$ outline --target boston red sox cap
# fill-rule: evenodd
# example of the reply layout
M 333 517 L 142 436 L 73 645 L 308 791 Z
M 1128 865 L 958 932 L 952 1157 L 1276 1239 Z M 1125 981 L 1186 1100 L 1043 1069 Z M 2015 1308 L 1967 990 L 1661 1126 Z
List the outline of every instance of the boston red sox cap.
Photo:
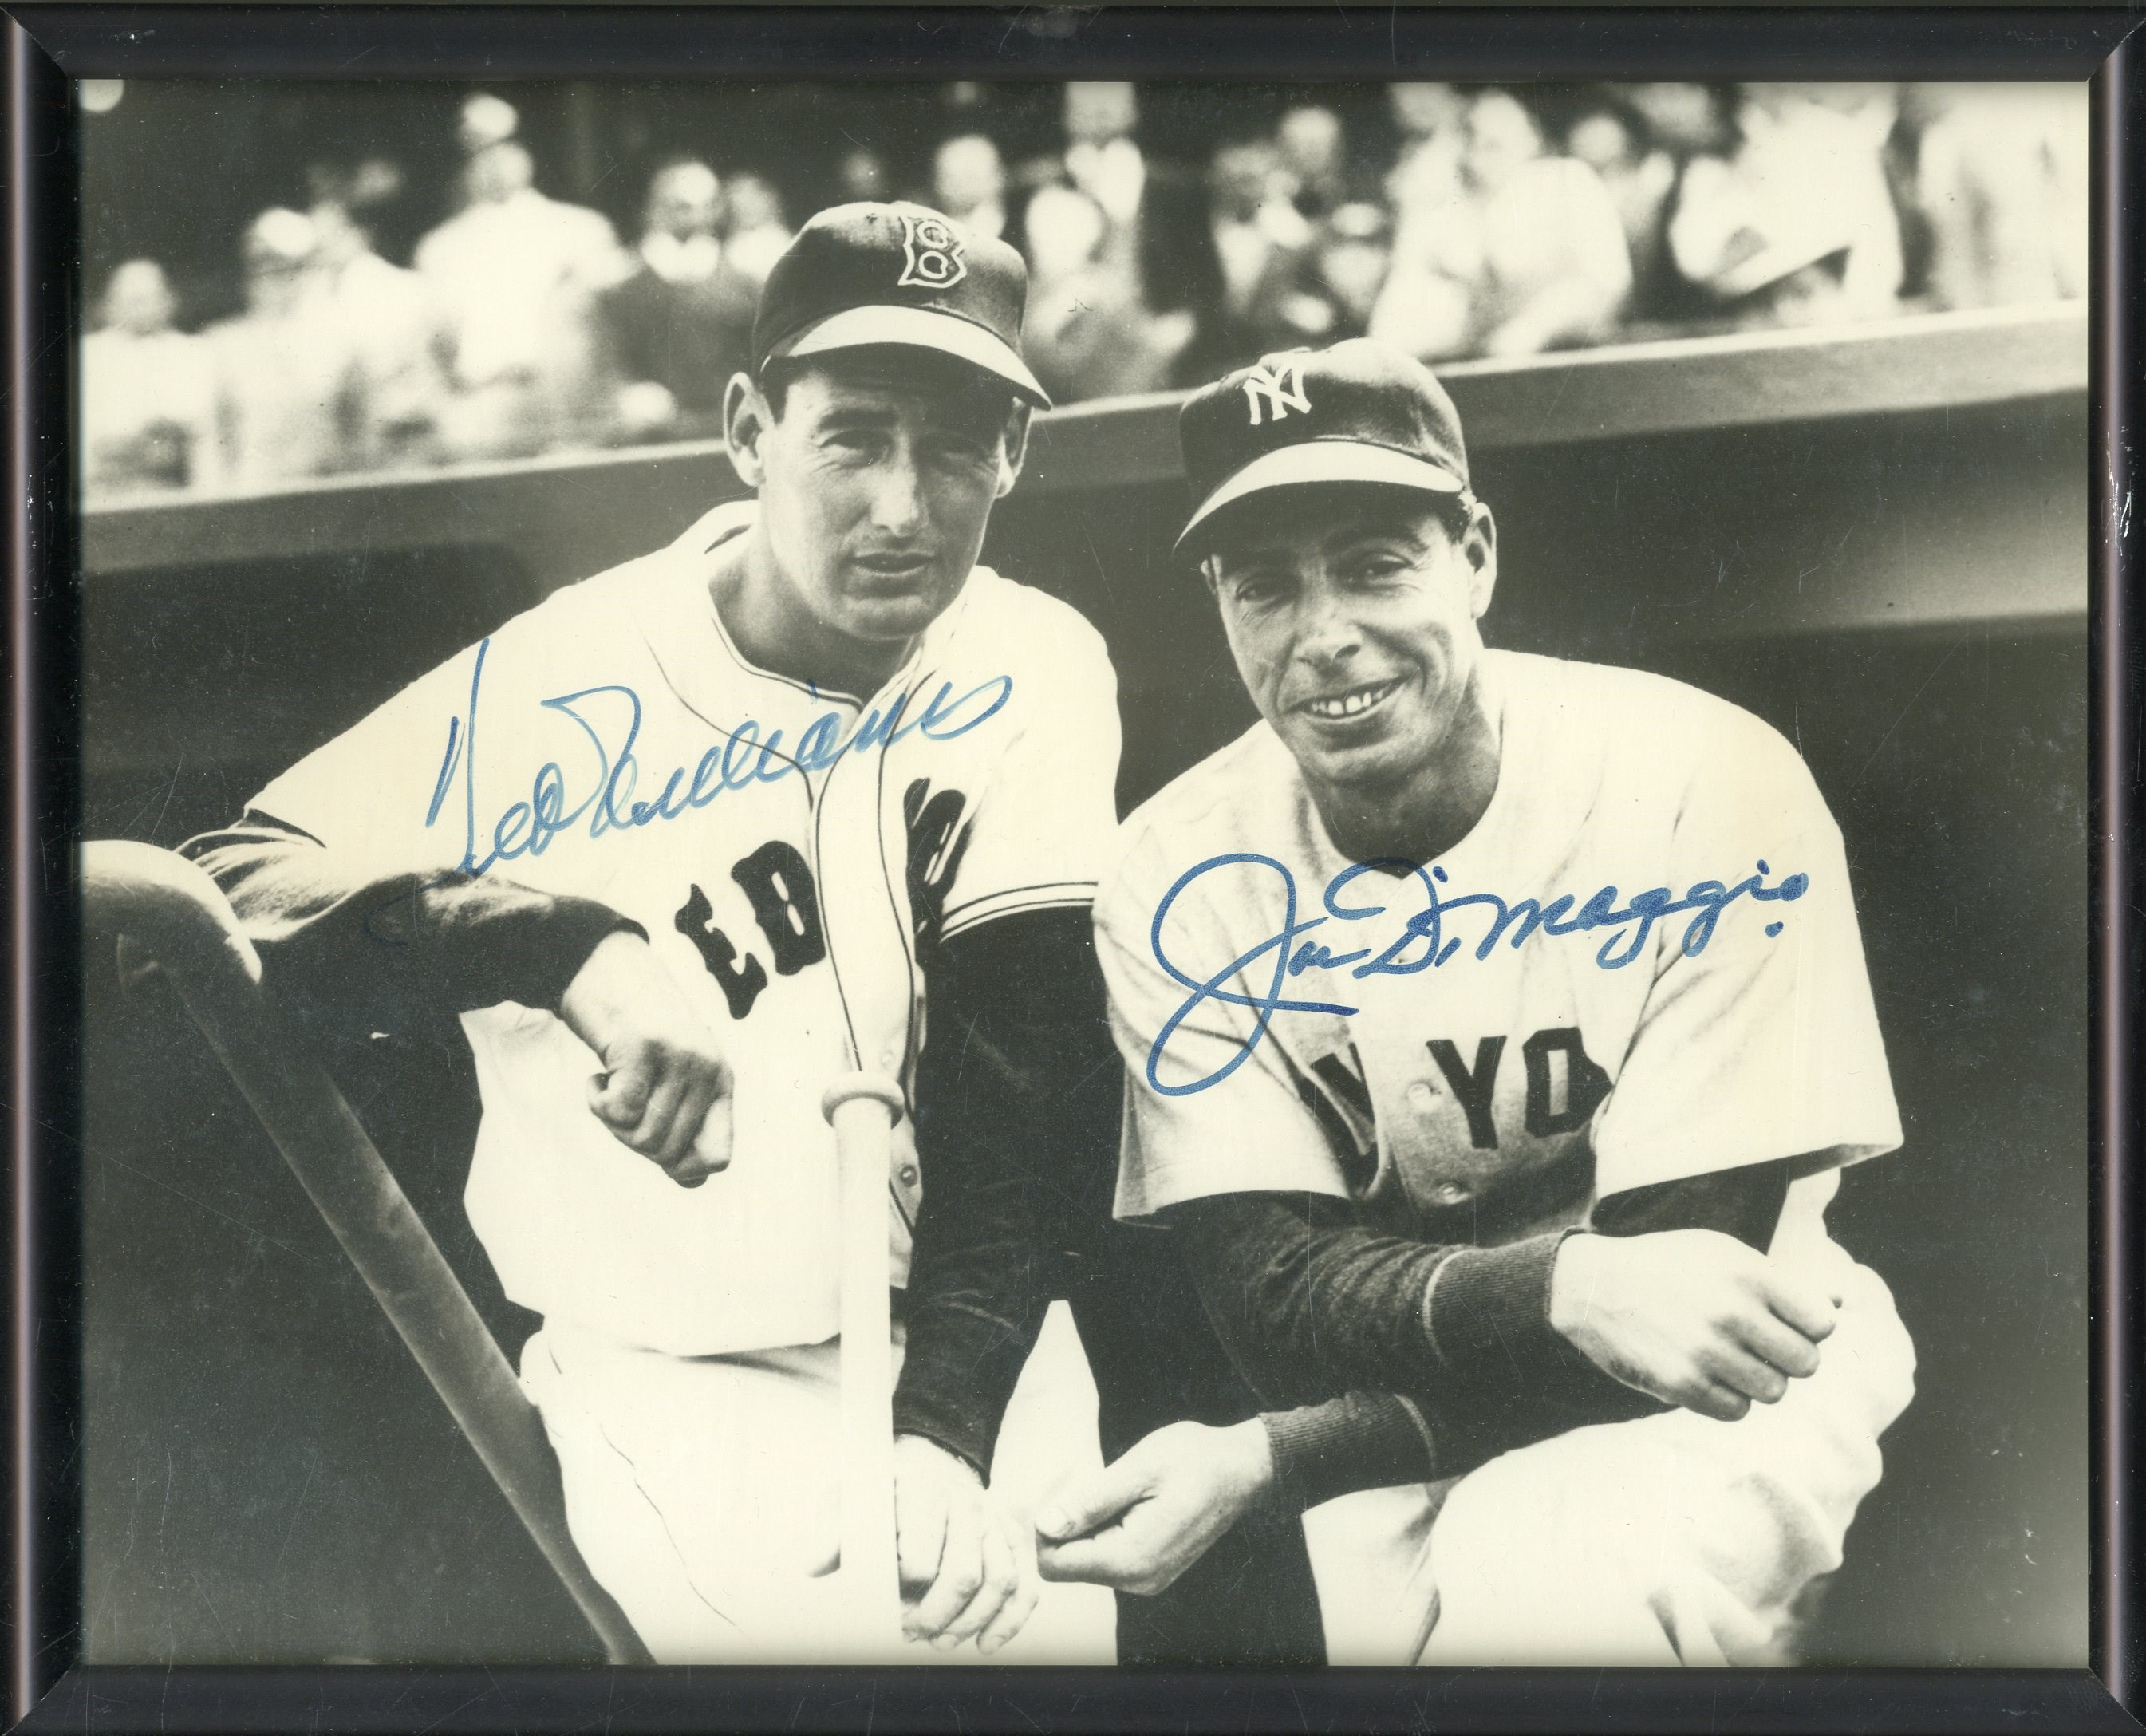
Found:
M 1182 406 L 1180 425 L 1181 448 L 1195 506 L 1176 545 L 1180 552 L 1198 552 L 1216 511 L 1250 495 L 1275 488 L 1333 482 L 1385 484 L 1457 498 L 1469 493 L 1469 470 L 1459 416 L 1447 392 L 1425 367 L 1407 356 L 1369 339 L 1355 339 L 1316 352 L 1299 350 L 1272 353 L 1196 392 Z
M 806 223 L 773 267 L 762 289 L 752 337 L 756 372 L 770 362 L 866 346 L 904 345 L 936 350 L 995 373 L 1038 405 L 1048 407 L 1049 398 L 1020 357 L 1019 341 L 1026 292 L 1026 267 L 1016 250 L 996 238 L 976 235 L 937 212 L 914 203 L 856 202 L 823 210 Z

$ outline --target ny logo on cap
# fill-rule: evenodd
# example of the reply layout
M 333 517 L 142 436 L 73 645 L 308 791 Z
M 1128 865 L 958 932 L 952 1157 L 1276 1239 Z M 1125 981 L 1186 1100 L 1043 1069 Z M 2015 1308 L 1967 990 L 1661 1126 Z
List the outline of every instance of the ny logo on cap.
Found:
M 896 287 L 919 287 L 942 290 L 962 280 L 967 275 L 964 246 L 950 224 L 936 217 L 916 217 L 901 213 L 905 265 Z
M 1249 370 L 1242 383 L 1250 411 L 1250 425 L 1261 425 L 1263 399 L 1270 420 L 1280 422 L 1291 409 L 1309 414 L 1311 407 L 1301 385 L 1301 363 L 1294 360 L 1280 362 L 1271 372 L 1263 365 L 1255 365 Z

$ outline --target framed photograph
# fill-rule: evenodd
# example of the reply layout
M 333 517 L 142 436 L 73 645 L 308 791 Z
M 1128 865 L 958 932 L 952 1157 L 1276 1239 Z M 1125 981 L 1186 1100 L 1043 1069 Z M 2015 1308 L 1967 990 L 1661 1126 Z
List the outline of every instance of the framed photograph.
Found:
M 1602 1729 L 2117 1731 L 2138 1728 L 2135 693 L 2131 630 L 2141 76 L 2124 10 L 22 7 L 7 21 L 14 1350 L 10 1712 L 23 1730 Z

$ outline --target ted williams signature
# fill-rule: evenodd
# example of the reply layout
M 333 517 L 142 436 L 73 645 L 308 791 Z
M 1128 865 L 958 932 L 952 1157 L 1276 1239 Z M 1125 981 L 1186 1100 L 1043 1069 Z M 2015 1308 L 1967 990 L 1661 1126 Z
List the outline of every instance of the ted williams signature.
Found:
M 1472 954 L 1486 960 L 1502 938 L 1516 950 L 1538 933 L 1555 937 L 1607 930 L 1595 960 L 1604 970 L 1620 970 L 1641 955 L 1656 921 L 1691 911 L 1679 944 L 1684 955 L 1697 955 L 1708 945 L 1725 910 L 1740 898 L 1792 903 L 1808 890 L 1809 875 L 1794 872 L 1769 886 L 1769 865 L 1759 859 L 1755 873 L 1732 885 L 1712 880 L 1694 883 L 1679 897 L 1665 886 L 1631 893 L 1620 905 L 1617 887 L 1605 885 L 1580 905 L 1573 895 L 1512 902 L 1489 891 L 1448 895 L 1446 870 L 1394 860 L 1352 865 L 1334 876 L 1323 891 L 1323 912 L 1299 920 L 1296 880 L 1284 863 L 1259 853 L 1239 852 L 1212 856 L 1180 875 L 1155 907 L 1150 945 L 1157 965 L 1189 994 L 1155 1036 L 1146 1065 L 1147 1082 L 1162 1095 L 1185 1095 L 1219 1085 L 1251 1055 L 1279 1011 L 1350 1016 L 1359 1009 L 1334 1001 L 1287 999 L 1283 990 L 1292 978 L 1345 970 L 1350 980 L 1409 975 L 1446 965 L 1469 938 L 1449 930 L 1449 919 L 1465 910 L 1487 919 Z M 1216 969 L 1202 963 L 1189 968 L 1170 955 L 1163 940 L 1165 920 L 1177 900 L 1205 877 L 1230 870 L 1279 875 L 1283 907 L 1280 931 Z M 1252 1026 L 1236 1053 L 1213 1072 L 1188 1083 L 1164 1084 L 1159 1065 L 1171 1039 L 1189 1016 L 1210 1001 L 1252 1012 Z M 1363 923 L 1390 914 L 1376 890 L 1355 884 L 1375 871 L 1421 891 L 1424 901 L 1389 943 L 1335 950 L 1327 939 L 1301 938 L 1329 923 Z M 1264 960 L 1265 988 L 1255 991 L 1248 976 Z M 1240 882 L 1231 885 L 1231 902 L 1245 895 Z M 1781 932 L 1779 921 L 1767 925 L 1769 936 Z
M 914 716 L 904 716 L 909 696 L 866 713 L 846 737 L 841 714 L 830 710 L 813 717 L 787 750 L 780 728 L 766 734 L 756 719 L 720 732 L 694 767 L 671 769 L 653 799 L 636 799 L 643 771 L 633 751 L 642 725 L 641 701 L 633 689 L 615 684 L 592 686 L 541 701 L 578 725 L 593 750 L 595 773 L 576 797 L 559 764 L 548 761 L 534 773 L 528 796 L 501 810 L 490 830 L 490 850 L 481 856 L 475 751 L 487 638 L 477 646 L 466 717 L 450 719 L 446 746 L 425 821 L 432 826 L 458 786 L 465 849 L 457 870 L 480 876 L 500 862 L 544 853 L 555 836 L 583 823 L 591 839 L 623 834 L 707 806 L 722 793 L 826 769 L 844 756 L 883 749 L 915 732 L 933 741 L 949 741 L 982 724 L 1005 707 L 1014 687 L 1011 676 L 998 676 L 957 696 L 945 682 Z

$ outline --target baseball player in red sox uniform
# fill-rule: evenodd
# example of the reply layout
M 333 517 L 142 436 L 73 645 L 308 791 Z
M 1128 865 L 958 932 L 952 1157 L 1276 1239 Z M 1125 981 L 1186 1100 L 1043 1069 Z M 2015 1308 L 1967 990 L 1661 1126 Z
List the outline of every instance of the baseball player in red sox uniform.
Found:
M 1069 957 L 1091 956 L 1088 910 L 1114 818 L 1118 732 L 1113 675 L 1099 636 L 1071 608 L 976 564 L 991 505 L 1015 484 L 1038 387 L 1016 352 L 1026 283 L 1018 255 L 913 205 L 846 205 L 807 224 L 765 287 L 751 372 L 730 382 L 724 424 L 733 465 L 756 498 L 711 511 L 665 548 L 556 594 L 436 669 L 263 789 L 237 826 L 189 846 L 230 895 L 286 994 L 345 1017 L 391 1021 L 412 1001 L 452 1005 L 473 1046 L 484 1107 L 466 1206 L 509 1298 L 543 1316 L 521 1364 L 561 1461 L 572 1533 L 659 1661 L 780 1661 L 843 1646 L 812 1595 L 837 1555 L 837 1168 L 821 1089 L 859 1068 L 892 1075 L 908 1095 L 887 1175 L 888 1273 L 906 1353 L 896 1394 L 896 1509 L 910 1634 L 993 1652 L 1021 1627 L 1037 1598 L 1029 1531 L 1000 1512 L 984 1488 L 1001 1415 L 1036 1334 L 1034 1191 L 1016 1166 L 1051 1154 L 1060 1115 L 1048 1056 L 1099 1041 L 1061 1032 L 1051 988 Z
M 1844 1165 L 1892 1150 L 1901 1139 L 1837 829 L 1797 753 L 1759 720 L 1684 685 L 1635 671 L 1487 649 L 1478 629 L 1497 581 L 1495 521 L 1473 491 L 1458 417 L 1440 384 L 1416 362 L 1364 341 L 1268 357 L 1194 396 L 1180 426 L 1196 506 L 1180 547 L 1200 562 L 1260 722 L 1157 795 L 1129 821 L 1095 910 L 1116 1036 L 1130 1079 L 1117 1211 L 1167 1226 L 1234 1358 L 1270 1411 L 1245 1425 L 1161 1429 L 1041 1516 L 1045 1574 L 1156 1591 L 1243 1515 L 1282 1504 L 1301 1509 L 1334 1662 L 1748 1664 L 1793 1657 L 1798 1618 L 1881 1471 L 1877 1439 L 1910 1399 L 1914 1354 L 1883 1283 L 1831 1241 L 1823 1216 Z

